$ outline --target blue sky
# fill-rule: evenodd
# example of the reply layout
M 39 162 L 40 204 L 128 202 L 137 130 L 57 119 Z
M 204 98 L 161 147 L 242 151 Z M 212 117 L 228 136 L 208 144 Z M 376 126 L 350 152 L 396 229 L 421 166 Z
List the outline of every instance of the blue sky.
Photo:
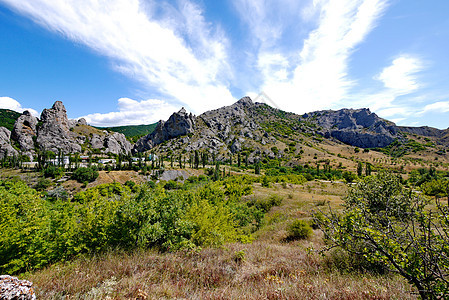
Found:
M 426 125 L 444 129 L 449 127 L 449 0 L 414 1 L 402 0 L 165 0 L 0 0 L 0 107 L 19 111 L 30 109 L 37 115 L 58 100 L 63 101 L 71 118 L 85 117 L 90 124 L 100 126 L 153 123 L 184 107 L 196 114 L 232 103 L 246 95 L 287 111 L 302 113 L 316 110 L 367 107 L 380 116 L 402 125 L 419 126 Z

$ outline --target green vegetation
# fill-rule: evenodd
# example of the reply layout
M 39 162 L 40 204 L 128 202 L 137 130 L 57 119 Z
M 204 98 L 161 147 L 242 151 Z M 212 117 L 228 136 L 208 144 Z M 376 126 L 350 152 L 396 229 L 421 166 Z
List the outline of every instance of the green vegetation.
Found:
M 84 253 L 100 253 L 112 248 L 118 248 L 126 250 L 152 248 L 162 251 L 172 251 L 182 249 L 194 249 L 198 247 L 219 246 L 229 242 L 240 241 L 244 242 L 251 241 L 250 234 L 261 226 L 264 214 L 273 206 L 282 203 L 276 195 L 265 200 L 243 201 L 241 197 L 252 193 L 251 177 L 230 177 L 225 180 L 210 183 L 203 180 L 191 180 L 178 190 L 166 190 L 164 184 L 133 186 L 134 191 L 127 185 L 116 183 L 100 185 L 76 194 L 71 201 L 67 201 L 68 196 L 65 190 L 59 187 L 47 193 L 47 197 L 42 197 L 37 191 L 28 187 L 21 181 L 0 181 L 0 226 L 2 233 L 0 240 L 0 273 L 15 273 L 40 268 L 54 262 L 67 260 Z
M 0 127 L 5 127 L 9 130 L 12 131 L 15 121 L 19 118 L 21 114 L 17 112 L 7 109 L 0 109 Z
M 88 182 L 93 182 L 99 175 L 99 174 L 96 168 L 92 167 L 80 167 L 73 172 L 72 177 L 74 179 L 81 183 Z
M 446 299 L 449 295 L 449 285 L 447 275 L 449 271 L 449 209 L 437 202 L 436 210 L 427 208 L 428 200 L 402 186 L 401 181 L 395 174 L 382 172 L 374 176 L 367 177 L 350 190 L 345 200 L 344 210 L 341 216 L 332 212 L 323 218 L 316 219 L 332 247 L 336 246 L 354 256 L 373 265 L 379 265 L 383 268 L 398 273 L 417 289 L 422 299 Z
M 157 125 L 157 123 L 152 123 L 154 124 L 144 125 L 130 125 L 126 126 L 108 127 L 98 127 L 98 129 L 105 130 L 107 130 L 124 134 L 125 136 L 133 142 L 135 142 L 141 137 L 149 134 L 153 132 Z
M 300 219 L 296 219 L 289 225 L 288 230 L 288 239 L 293 240 L 301 239 L 305 239 L 309 238 L 312 234 L 312 229 L 308 223 L 304 220 Z

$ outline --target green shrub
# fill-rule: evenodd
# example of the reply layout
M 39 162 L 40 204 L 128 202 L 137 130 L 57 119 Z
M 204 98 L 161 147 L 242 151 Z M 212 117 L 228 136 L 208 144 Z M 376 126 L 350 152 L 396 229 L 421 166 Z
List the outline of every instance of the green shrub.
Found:
M 288 230 L 288 239 L 293 240 L 305 239 L 309 238 L 312 234 L 312 229 L 308 223 L 304 220 L 298 219 L 296 219 L 289 225 Z
M 34 188 L 38 191 L 43 191 L 45 190 L 52 185 L 52 181 L 46 178 L 39 178 L 37 183 L 36 184 Z
M 50 165 L 43 169 L 43 173 L 44 177 L 49 178 L 47 177 L 55 178 L 59 178 L 63 176 L 64 174 L 64 169 L 60 167 L 57 167 L 53 165 Z
M 97 170 L 91 167 L 82 167 L 75 170 L 72 175 L 72 178 L 76 180 L 81 183 L 87 182 L 91 182 L 95 181 L 99 174 Z

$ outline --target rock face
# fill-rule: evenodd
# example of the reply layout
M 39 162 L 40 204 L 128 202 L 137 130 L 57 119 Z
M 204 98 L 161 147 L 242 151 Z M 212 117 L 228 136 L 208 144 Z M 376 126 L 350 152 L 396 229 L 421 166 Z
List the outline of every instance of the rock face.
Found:
M 34 142 L 33 138 L 37 137 L 37 131 L 36 127 L 38 122 L 37 118 L 31 115 L 30 111 L 24 111 L 22 115 L 18 118 L 14 125 L 13 130 L 11 134 L 11 139 L 18 143 L 22 151 L 24 151 L 27 156 L 33 156 L 34 152 Z
M 18 155 L 18 153 L 12 146 L 10 142 L 11 133 L 8 129 L 4 127 L 0 127 L 0 158 L 4 158 L 6 154 L 7 156 Z
M 159 121 L 155 130 L 150 134 L 142 138 L 137 141 L 134 147 L 134 152 L 142 152 L 148 150 L 161 143 L 179 136 L 188 135 L 189 133 L 193 133 L 195 124 L 195 118 L 192 114 L 188 114 L 183 107 L 179 112 L 173 113 L 167 121 Z
M 70 132 L 70 126 L 64 105 L 60 101 L 56 101 L 51 109 L 44 109 L 41 115 L 42 126 L 38 128 L 38 133 L 37 142 L 41 150 L 49 150 L 56 152 L 60 149 L 65 153 L 72 153 L 81 152 L 81 146 L 73 140 L 77 137 Z
M 128 154 L 132 150 L 132 146 L 130 142 L 126 138 L 123 134 L 117 133 L 109 133 L 104 130 L 102 135 L 97 134 L 93 134 L 90 140 L 91 147 L 94 149 L 103 149 L 103 152 L 107 153 L 120 154 Z
M 32 288 L 33 283 L 29 281 L 25 280 L 19 280 L 18 278 L 7 275 L 0 275 L 0 300 L 35 300 L 36 296 L 33 287 Z
M 50 150 L 57 153 L 59 149 L 66 153 L 81 153 L 83 144 L 93 149 L 101 149 L 102 153 L 127 154 L 132 150 L 132 145 L 122 133 L 110 133 L 106 131 L 100 131 L 87 125 L 86 120 L 82 118 L 78 120 L 68 120 L 66 110 L 61 101 L 56 101 L 51 109 L 44 109 L 41 115 L 41 120 L 42 124 L 37 130 L 37 144 L 41 150 Z M 91 132 L 100 132 L 98 134 Z M 16 126 L 20 127 L 20 123 Z
M 371 113 L 369 109 L 343 109 L 336 111 L 326 111 L 314 112 L 307 115 L 306 119 L 312 119 L 321 128 L 317 131 L 326 138 L 332 137 L 342 142 L 350 145 L 364 148 L 385 147 L 392 143 L 398 136 L 398 131 L 395 124 L 380 118 L 375 114 Z

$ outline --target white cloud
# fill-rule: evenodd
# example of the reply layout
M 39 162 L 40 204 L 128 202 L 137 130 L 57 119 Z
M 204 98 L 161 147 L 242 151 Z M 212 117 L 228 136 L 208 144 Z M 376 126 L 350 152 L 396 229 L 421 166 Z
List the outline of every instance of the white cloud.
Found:
M 179 108 L 160 100 L 151 99 L 147 100 L 139 101 L 127 98 L 120 98 L 118 101 L 118 112 L 100 113 L 95 113 L 83 116 L 90 125 L 104 127 L 112 126 L 133 125 L 150 124 L 161 120 L 167 120 L 172 113 L 179 109 Z
M 227 39 L 219 28 L 215 28 L 205 20 L 201 7 L 186 0 L 177 1 L 178 6 L 174 6 L 168 2 L 152 0 L 143 1 L 135 0 L 100 0 L 96 1 L 84 0 L 0 0 L 45 27 L 112 59 L 116 69 L 142 82 L 149 90 L 153 89 L 169 101 L 183 103 L 196 112 L 234 102 L 234 100 L 228 88 L 229 68 L 227 64 Z
M 425 114 L 423 113 L 433 112 L 444 113 L 449 112 L 449 101 L 440 101 L 426 105 L 423 109 L 419 114 Z
M 416 77 L 416 73 L 420 72 L 423 68 L 422 62 L 417 58 L 407 55 L 403 55 L 395 59 L 394 59 L 391 65 L 383 69 L 383 70 L 378 76 L 374 77 L 379 80 L 383 83 L 385 87 L 393 90 L 397 93 L 403 94 L 407 94 L 412 92 L 416 90 L 420 87 Z
M 293 58 L 289 57 L 289 61 L 298 62 L 288 76 L 286 76 L 287 80 L 279 80 L 279 76 L 273 76 L 266 78 L 262 89 L 282 108 L 300 113 L 320 109 L 328 108 L 348 97 L 349 90 L 355 84 L 347 75 L 349 59 L 357 45 L 361 43 L 373 28 L 386 7 L 386 2 L 382 0 L 361 0 L 323 1 L 314 2 L 315 14 L 319 15 L 318 27 L 309 34 L 302 49 Z M 309 15 L 313 13 L 309 11 Z
M 0 108 L 13 110 L 14 111 L 22 113 L 23 111 L 28 110 L 33 116 L 38 117 L 39 115 L 37 111 L 31 108 L 23 108 L 21 104 L 16 100 L 12 98 L 8 97 L 0 97 Z

